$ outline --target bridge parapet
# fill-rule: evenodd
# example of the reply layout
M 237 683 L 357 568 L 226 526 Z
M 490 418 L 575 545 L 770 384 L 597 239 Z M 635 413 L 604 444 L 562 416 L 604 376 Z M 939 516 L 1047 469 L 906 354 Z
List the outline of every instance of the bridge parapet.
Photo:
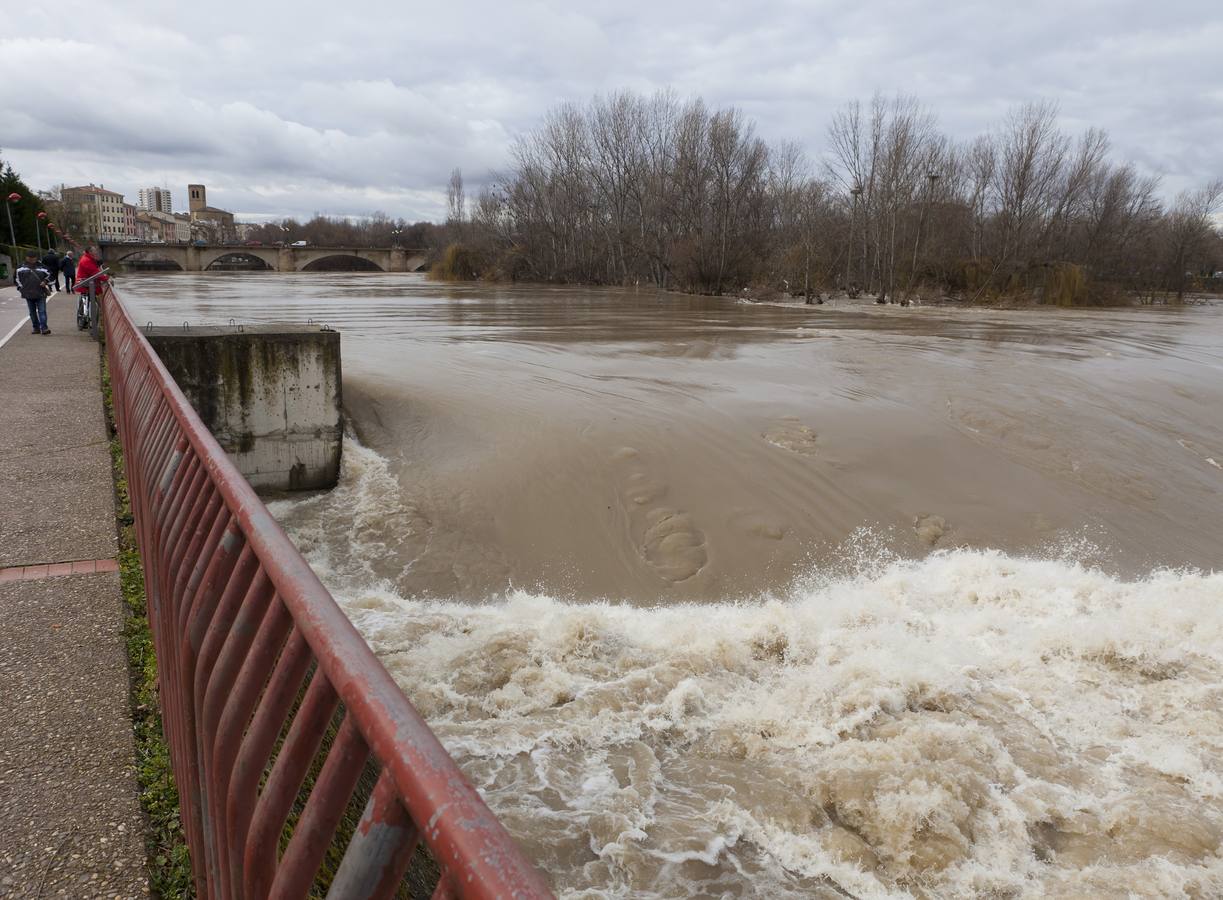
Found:
M 323 858 L 340 859 L 326 896 L 352 898 L 394 897 L 421 842 L 440 868 L 433 897 L 551 898 L 546 884 L 519 850 L 192 409 L 112 289 L 103 297 L 107 357 L 160 673 L 160 697 L 198 897 L 316 897 L 328 887 L 314 884 Z M 354 829 L 340 828 L 346 809 L 364 807 Z M 282 836 L 291 818 L 295 820 L 282 851 Z

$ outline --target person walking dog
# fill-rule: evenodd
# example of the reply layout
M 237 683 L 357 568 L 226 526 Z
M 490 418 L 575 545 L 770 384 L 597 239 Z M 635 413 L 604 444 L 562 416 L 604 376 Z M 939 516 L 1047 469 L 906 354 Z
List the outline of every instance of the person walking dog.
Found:
M 15 279 L 20 295 L 26 299 L 34 335 L 51 335 L 47 322 L 47 311 L 46 302 L 49 295 L 49 273 L 39 265 L 37 254 L 31 252 L 26 254 L 25 263 L 16 270 Z

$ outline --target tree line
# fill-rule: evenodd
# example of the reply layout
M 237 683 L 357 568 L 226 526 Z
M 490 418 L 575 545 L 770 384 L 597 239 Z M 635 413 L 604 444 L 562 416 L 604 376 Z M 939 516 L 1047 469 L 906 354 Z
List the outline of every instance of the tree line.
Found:
M 7 248 L 10 256 L 17 256 L 21 247 L 33 247 L 46 244 L 48 238 L 44 226 L 38 219 L 38 214 L 47 210 L 43 201 L 36 192 L 29 188 L 9 163 L 0 158 L 0 203 L 7 207 L 6 212 L 0 214 L 0 244 Z M 13 194 L 19 195 L 15 201 L 10 200 Z
M 1223 266 L 1223 237 L 1212 219 L 1223 203 L 1223 179 L 1183 192 L 1169 203 L 1161 199 L 1160 179 L 1112 156 L 1108 134 L 1094 127 L 1074 136 L 1061 128 L 1052 103 L 1026 103 L 1011 110 L 995 128 L 969 141 L 956 141 L 939 130 L 934 114 L 913 97 L 876 97 L 844 104 L 827 125 L 827 147 L 814 159 L 795 143 L 767 144 L 739 109 L 710 109 L 701 99 L 681 100 L 668 91 L 649 96 L 622 92 L 552 109 L 537 129 L 514 142 L 509 166 L 469 203 L 457 169 L 448 184 L 449 220 L 434 238 L 451 245 L 440 267 L 441 274 L 561 282 L 640 284 L 704 293 L 785 291 L 814 298 L 824 292 L 845 291 L 903 303 L 926 294 L 973 299 L 1024 295 L 1056 303 L 1108 303 L 1127 295 L 1179 297 Z
M 270 245 L 304 240 L 315 245 L 371 248 L 399 246 L 413 248 L 421 248 L 434 245 L 437 241 L 433 234 L 437 227 L 431 222 L 409 223 L 401 218 L 393 219 L 384 212 L 375 212 L 368 216 L 354 219 L 316 214 L 304 223 L 292 218 L 286 218 L 250 227 L 245 234 L 245 239 Z

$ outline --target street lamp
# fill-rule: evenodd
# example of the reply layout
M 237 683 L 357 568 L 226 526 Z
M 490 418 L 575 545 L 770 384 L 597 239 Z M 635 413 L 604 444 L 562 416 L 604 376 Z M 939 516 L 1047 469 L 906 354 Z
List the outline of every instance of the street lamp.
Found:
M 392 239 L 392 248 L 399 246 L 398 236 L 404 232 L 400 229 L 392 229 L 391 233 Z
M 15 249 L 16 243 L 15 232 L 12 219 L 11 210 L 12 205 L 20 201 L 21 195 L 17 192 L 11 192 L 7 198 L 8 202 L 5 206 L 10 232 L 10 241 Z

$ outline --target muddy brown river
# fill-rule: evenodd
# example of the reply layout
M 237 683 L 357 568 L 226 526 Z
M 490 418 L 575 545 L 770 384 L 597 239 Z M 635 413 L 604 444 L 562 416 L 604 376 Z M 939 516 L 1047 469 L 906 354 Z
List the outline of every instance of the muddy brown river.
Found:
M 342 331 L 345 405 L 350 425 L 340 486 L 328 494 L 277 502 L 272 508 L 336 598 L 562 897 L 734 897 L 1223 896 L 1223 458 L 1223 307 L 1070 311 L 765 306 L 642 291 L 441 285 L 414 275 L 314 273 L 131 276 L 120 284 L 138 319 L 164 324 L 316 320 Z

